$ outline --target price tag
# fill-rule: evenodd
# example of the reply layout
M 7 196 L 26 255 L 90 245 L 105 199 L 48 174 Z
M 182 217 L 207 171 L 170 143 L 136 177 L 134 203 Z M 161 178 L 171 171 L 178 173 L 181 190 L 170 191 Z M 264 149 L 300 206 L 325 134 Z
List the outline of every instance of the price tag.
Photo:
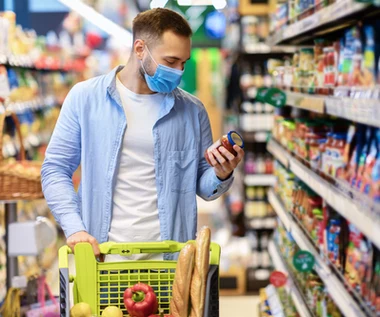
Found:
M 328 15 L 329 20 L 332 20 L 346 15 L 349 14 L 352 8 L 351 5 L 352 0 L 343 0 L 337 2 L 332 6 L 329 16 Z
M 269 280 L 272 285 L 277 288 L 279 288 L 285 286 L 287 282 L 287 277 L 283 272 L 277 271 L 273 271 L 270 276 Z
M 293 264 L 296 269 L 300 272 L 311 272 L 313 269 L 315 262 L 315 258 L 310 252 L 302 250 L 298 252 L 294 256 L 293 260 Z
M 318 26 L 320 22 L 320 16 L 317 12 L 317 14 L 314 14 L 300 22 L 302 23 L 300 26 L 299 30 L 302 30 L 301 34 L 302 33 L 303 33 Z

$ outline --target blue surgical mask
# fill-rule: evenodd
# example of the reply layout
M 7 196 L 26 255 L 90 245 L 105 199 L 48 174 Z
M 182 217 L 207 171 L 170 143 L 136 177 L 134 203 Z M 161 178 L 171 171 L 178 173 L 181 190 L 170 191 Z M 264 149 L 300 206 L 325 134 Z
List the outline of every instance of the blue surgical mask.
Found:
M 147 46 L 145 46 L 150 56 L 154 62 L 157 66 L 155 73 L 153 76 L 148 75 L 141 61 L 142 67 L 145 73 L 144 77 L 145 77 L 147 84 L 150 90 L 155 92 L 162 93 L 168 93 L 172 92 L 176 88 L 177 88 L 181 81 L 183 73 L 184 72 L 173 68 L 171 68 L 161 64 L 157 64 L 157 63 L 152 56 Z

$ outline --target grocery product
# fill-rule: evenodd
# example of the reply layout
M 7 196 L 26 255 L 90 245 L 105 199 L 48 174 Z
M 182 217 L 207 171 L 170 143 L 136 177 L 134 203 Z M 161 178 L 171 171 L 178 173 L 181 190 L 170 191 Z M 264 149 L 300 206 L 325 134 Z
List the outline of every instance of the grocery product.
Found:
M 207 277 L 209 269 L 210 243 L 211 231 L 209 227 L 203 227 L 198 234 L 196 241 L 195 265 L 191 282 L 190 294 L 191 302 L 191 308 L 190 317 L 203 317 L 205 301 L 206 293 L 206 289 Z
M 189 305 L 190 289 L 191 281 L 193 273 L 195 257 L 195 244 L 187 244 L 181 251 L 178 258 L 176 269 L 175 278 L 173 284 L 172 290 L 173 294 L 172 298 L 170 302 L 170 310 L 172 314 L 178 317 L 188 317 Z
M 70 313 L 70 317 L 91 317 L 91 313 L 92 314 L 90 306 L 87 303 L 81 302 L 76 304 L 71 308 Z
M 319 38 L 315 40 L 313 48 L 303 48 L 293 55 L 291 63 L 283 63 L 274 67 L 275 70 L 271 72 L 275 87 L 305 93 L 326 95 L 335 94 L 342 96 L 353 96 L 357 98 L 358 94 L 363 94 L 368 98 L 373 92 L 379 89 L 375 86 L 379 77 L 378 63 L 380 59 L 379 49 L 376 44 L 379 36 L 378 26 L 378 22 L 374 20 L 368 20 L 364 26 L 356 26 L 346 30 L 342 38 L 333 38 L 329 37 L 329 39 Z
M 234 145 L 238 145 L 239 147 L 244 148 L 244 142 L 242 137 L 235 131 L 231 131 L 224 135 L 213 144 L 205 151 L 204 155 L 207 162 L 211 165 L 211 163 L 208 156 L 208 153 L 213 151 L 217 149 L 222 146 L 226 148 L 229 152 L 236 156 L 238 154 L 237 153 L 233 148 Z
M 139 283 L 125 290 L 123 298 L 124 298 L 124 303 L 127 310 L 131 316 L 136 317 L 144 317 L 148 316 L 157 312 L 158 308 L 158 303 L 156 295 L 152 287 L 143 283 Z
M 361 192 L 369 196 L 371 194 L 371 190 L 373 183 L 372 176 L 374 167 L 376 162 L 376 158 L 378 154 L 380 147 L 379 145 L 377 136 L 375 131 L 374 130 L 368 154 L 365 160 L 365 165 L 363 170 L 362 181 L 360 188 L 358 188 Z
M 285 262 L 287 262 L 289 268 L 292 272 L 292 274 L 297 285 L 299 285 L 300 290 L 305 296 L 307 305 L 314 315 L 318 317 L 335 316 L 337 317 L 342 316 L 338 308 L 331 298 L 327 288 L 323 283 L 319 276 L 313 271 L 305 273 L 297 271 L 292 262 L 292 260 L 296 254 L 300 251 L 299 247 L 295 244 L 291 234 L 286 231 L 282 225 L 279 225 L 274 234 L 274 239 Z
M 103 311 L 101 316 L 104 317 L 123 317 L 123 313 L 121 309 L 119 307 L 113 306 L 109 306 Z
M 363 182 L 364 171 L 366 164 L 366 160 L 369 153 L 371 142 L 374 136 L 373 135 L 373 130 L 369 128 L 367 128 L 365 136 L 365 140 L 361 151 L 359 154 L 357 166 L 357 172 L 356 183 L 352 185 L 357 189 L 359 190 L 362 186 Z
M 341 265 L 340 260 L 341 256 L 340 251 L 340 241 L 339 239 L 341 231 L 341 221 L 339 217 L 333 217 L 329 220 L 326 231 L 327 240 L 326 238 L 327 246 L 327 255 L 330 261 L 334 264 L 335 264 L 339 269 Z
M 366 297 L 368 288 L 372 278 L 373 260 L 373 249 L 372 245 L 364 236 L 354 225 L 355 224 L 349 223 L 349 244 L 348 244 L 345 270 L 345 276 L 350 285 L 358 291 L 362 296 Z

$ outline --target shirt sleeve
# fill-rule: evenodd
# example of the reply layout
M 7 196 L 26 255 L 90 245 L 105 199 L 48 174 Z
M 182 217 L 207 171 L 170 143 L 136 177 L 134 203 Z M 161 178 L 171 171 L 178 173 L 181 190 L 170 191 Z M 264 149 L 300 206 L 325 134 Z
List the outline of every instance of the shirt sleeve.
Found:
M 205 109 L 200 112 L 199 116 L 201 132 L 201 141 L 199 157 L 199 161 L 197 181 L 197 195 L 207 201 L 213 200 L 219 197 L 223 194 L 228 191 L 232 184 L 234 179 L 233 175 L 226 180 L 222 181 L 217 177 L 213 168 L 209 165 L 204 157 L 204 153 L 207 149 L 212 143 L 212 136 L 210 124 L 208 115 Z
M 74 188 L 72 180 L 73 174 L 80 164 L 81 156 L 81 130 L 80 123 L 78 119 L 78 108 L 81 102 L 81 93 L 77 84 L 71 90 L 65 100 L 63 105 L 55 128 L 46 152 L 45 159 L 41 170 L 42 188 L 47 202 L 56 220 L 62 228 L 67 238 L 77 232 L 86 230 L 81 217 L 78 195 Z

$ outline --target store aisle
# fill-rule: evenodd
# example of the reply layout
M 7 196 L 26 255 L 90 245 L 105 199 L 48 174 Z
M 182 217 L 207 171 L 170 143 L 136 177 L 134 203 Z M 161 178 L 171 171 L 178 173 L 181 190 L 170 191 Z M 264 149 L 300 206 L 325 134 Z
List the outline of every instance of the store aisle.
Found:
M 229 317 L 233 316 L 244 317 L 259 317 L 259 296 L 225 296 L 220 298 L 220 317 Z

